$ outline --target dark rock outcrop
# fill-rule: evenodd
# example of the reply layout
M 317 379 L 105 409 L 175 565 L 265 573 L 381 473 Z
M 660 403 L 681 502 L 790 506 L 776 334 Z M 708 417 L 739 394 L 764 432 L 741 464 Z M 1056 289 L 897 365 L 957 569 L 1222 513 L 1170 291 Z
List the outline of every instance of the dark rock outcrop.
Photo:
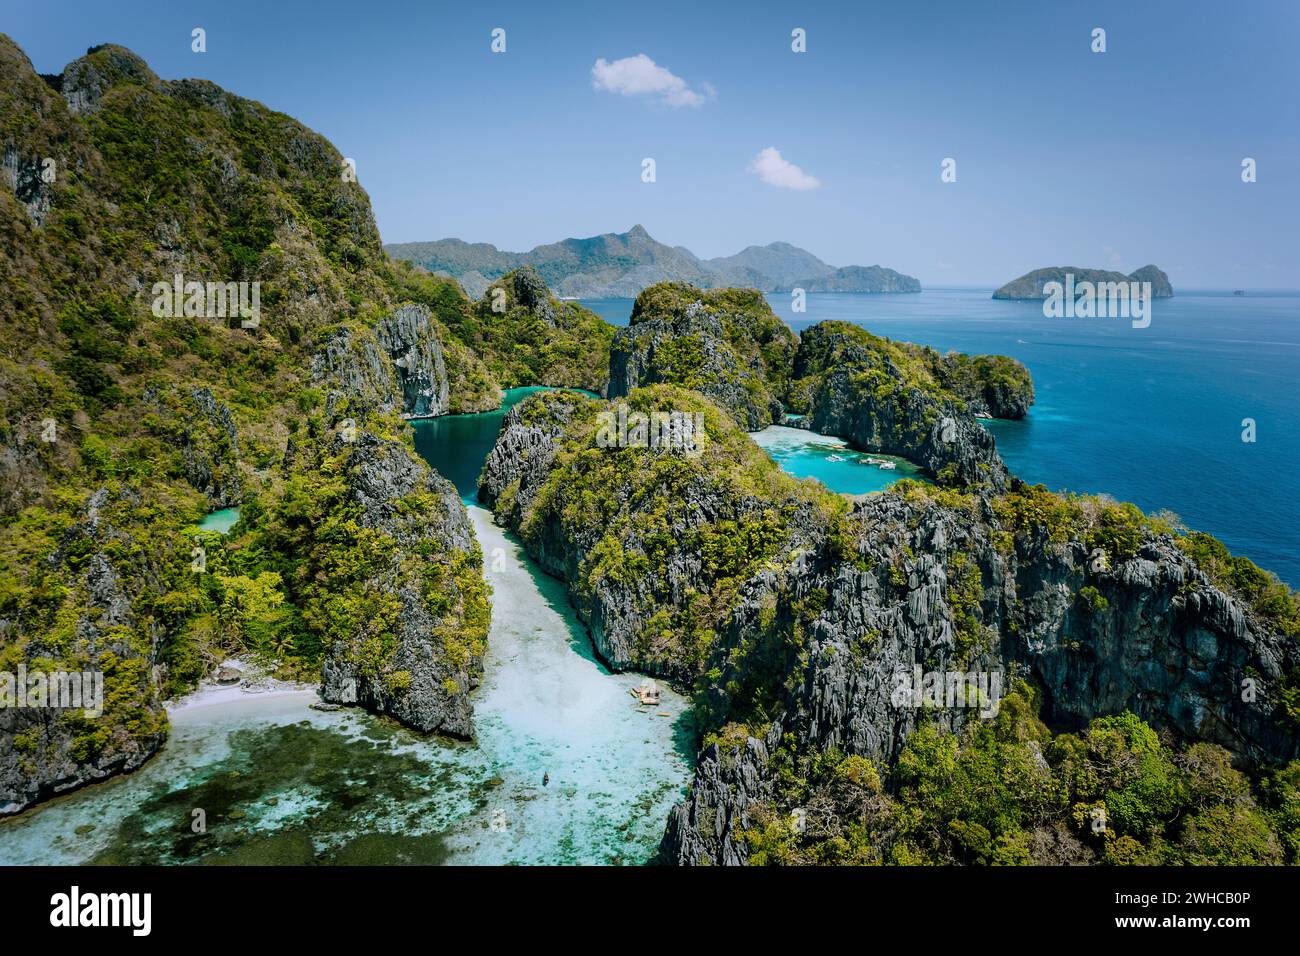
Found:
M 1017 536 L 1009 550 L 991 498 L 975 498 L 967 509 L 886 494 L 860 502 L 851 518 L 859 534 L 851 561 L 818 559 L 793 570 L 783 582 L 752 581 L 720 644 L 729 648 L 763 644 L 756 634 L 789 627 L 796 607 L 811 594 L 824 595 L 824 608 L 806 626 L 806 666 L 793 674 L 776 720 L 761 740 L 751 739 L 738 754 L 703 753 L 690 796 L 674 810 L 664 840 L 664 854 L 673 863 L 743 863 L 748 811 L 772 793 L 768 748 L 792 738 L 801 751 L 837 750 L 890 763 L 923 719 L 954 731 L 979 717 L 979 710 L 955 708 L 920 709 L 892 701 L 896 676 L 914 669 L 991 672 L 1024 678 L 1042 690 L 1043 718 L 1061 729 L 1077 729 L 1098 716 L 1131 711 L 1149 724 L 1187 739 L 1218 743 L 1246 763 L 1287 761 L 1298 755 L 1298 738 L 1277 720 L 1275 693 L 1283 676 L 1300 664 L 1298 642 L 1268 629 L 1243 603 L 1214 586 L 1169 536 L 1147 533 L 1132 555 L 1109 564 L 1075 538 L 1054 544 L 1042 529 Z M 734 712 L 725 688 L 765 662 L 753 655 L 737 654 L 724 664 L 708 708 L 716 716 Z M 1247 678 L 1258 684 L 1254 696 L 1241 693 Z
M 696 385 L 696 389 L 732 413 L 739 423 L 748 430 L 758 430 L 780 419 L 783 410 L 778 400 L 766 393 L 759 372 L 738 365 L 736 356 L 728 346 L 721 322 L 698 306 L 690 306 L 683 314 L 669 318 L 652 319 L 621 330 L 616 334 L 611 352 L 609 398 L 625 397 L 633 388 L 669 381 Z M 685 376 L 679 374 L 683 361 L 691 365 Z
M 797 344 L 794 334 L 773 314 L 763 297 L 755 290 L 704 291 L 682 284 L 661 284 L 645 290 L 636 301 L 629 326 L 618 331 L 611 349 L 609 398 L 623 397 L 634 388 L 661 383 L 675 384 L 701 392 L 730 413 L 746 430 L 755 431 L 782 420 L 784 409 L 779 397 Z
M 105 44 L 90 48 L 85 56 L 68 64 L 60 78 L 60 91 L 72 113 L 82 115 L 96 112 L 106 91 L 118 82 L 137 83 L 154 88 L 161 88 L 161 81 L 143 59 L 127 48 L 114 44 Z
M 952 352 L 933 363 L 935 375 L 947 390 L 951 391 L 965 403 L 970 414 L 981 417 L 1007 419 L 1021 419 L 1027 414 L 1035 399 L 1031 377 L 1022 363 L 1008 357 L 995 355 L 968 355 Z
M 801 389 L 808 409 L 803 423 L 813 431 L 842 438 L 863 450 L 901 456 L 913 461 L 942 482 L 956 485 L 983 484 L 995 489 L 1004 488 L 1009 477 L 991 435 L 976 421 L 972 410 L 937 381 L 923 353 L 876 337 L 848 323 L 824 322 L 804 331 L 794 365 L 792 390 Z
M 237 431 L 229 408 L 215 399 L 209 389 L 202 387 L 189 389 L 188 396 L 194 412 L 180 432 L 179 439 L 187 478 L 194 487 L 206 494 L 214 508 L 232 507 L 241 503 L 242 485 L 239 468 L 239 444 Z
M 141 766 L 166 740 L 167 721 L 155 685 L 154 666 L 160 629 L 134 612 L 135 588 L 158 577 L 158 569 L 144 566 L 122 569 L 109 556 L 133 553 L 131 534 L 115 526 L 108 513 L 114 509 L 133 510 L 142 502 L 130 491 L 116 497 L 103 487 L 88 499 L 80 521 L 66 531 L 57 550 L 48 559 L 49 572 L 68 576 L 77 613 L 69 634 L 56 644 L 22 619 L 0 619 L 0 643 L 31 673 L 55 669 L 66 672 L 98 672 L 105 688 L 113 691 L 101 714 L 86 714 L 87 708 L 0 707 L 0 815 L 14 814 L 39 801 Z M 137 554 L 133 561 L 147 561 Z
M 56 160 L 52 157 L 24 156 L 10 144 L 0 156 L 0 170 L 5 181 L 21 204 L 36 227 L 43 226 L 50 211 L 52 191 L 46 177 L 57 174 Z
M 1058 730 L 1078 730 L 1096 717 L 1127 712 L 1179 739 L 1219 744 L 1246 765 L 1284 762 L 1300 754 L 1300 739 L 1285 721 L 1279 693 L 1300 665 L 1300 644 L 1211 580 L 1168 531 L 1102 499 L 1067 500 L 1010 480 L 1002 493 L 985 484 L 964 493 L 913 485 L 858 501 L 841 526 L 810 504 L 777 509 L 793 515 L 771 557 L 731 570 L 733 584 L 719 591 L 709 580 L 711 541 L 698 533 L 705 523 L 736 520 L 774 504 L 762 491 L 740 497 L 701 470 L 662 469 L 646 453 L 639 478 L 582 485 L 583 515 L 556 499 L 600 461 L 580 453 L 585 398 L 569 397 L 523 403 L 511 411 L 483 474 L 480 496 L 507 526 L 520 529 L 529 552 L 548 572 L 562 578 L 601 655 L 616 667 L 635 667 L 696 684 L 697 717 L 704 728 L 753 727 L 737 740 L 707 743 L 689 797 L 673 811 L 664 837 L 663 856 L 672 863 L 744 863 L 748 854 L 744 831 L 769 817 L 790 754 L 839 753 L 889 765 L 923 722 L 953 733 L 989 714 L 977 707 L 922 708 L 896 697 L 899 676 L 933 671 L 998 674 L 1003 692 L 1018 678 L 1037 690 L 1043 720 Z M 688 621 L 702 605 L 711 612 L 701 659 L 646 653 L 668 622 Z M 617 541 L 619 574 L 591 575 L 590 569 Z M 1055 507 L 1073 516 L 1049 529 L 1040 517 Z M 779 747 L 788 755 L 780 766 L 771 758 Z
M 401 389 L 401 407 L 403 415 L 410 418 L 437 417 L 449 411 L 449 382 L 441 343 L 428 308 L 422 305 L 404 305 L 376 325 L 375 334 L 380 345 L 390 357 Z
M 573 605 L 590 630 L 597 654 L 614 669 L 635 669 L 687 683 L 698 673 L 707 636 L 701 633 L 738 567 L 768 561 L 765 549 L 781 557 L 811 541 L 828 520 L 798 485 L 777 473 L 773 498 L 743 490 L 744 477 L 722 472 L 734 459 L 718 437 L 719 432 L 744 442 L 760 475 L 766 476 L 774 466 L 715 406 L 706 413 L 711 435 L 698 458 L 667 449 L 608 449 L 595 447 L 593 418 L 610 405 L 580 396 L 554 393 L 532 398 L 510 410 L 480 478 L 479 501 L 494 510 L 498 523 L 520 533 L 528 553 L 546 572 L 566 582 Z M 567 511 L 561 494 L 579 486 L 572 476 L 587 467 L 561 449 L 567 442 L 589 453 L 588 463 L 621 455 L 618 478 L 600 481 L 607 510 L 595 513 Z M 703 399 L 661 386 L 663 395 L 651 389 L 635 391 L 628 400 L 643 405 L 665 400 L 707 406 Z M 652 627 L 657 614 L 684 609 L 697 600 L 694 620 L 662 618 Z M 734 550 L 738 541 L 749 542 L 741 555 L 721 560 L 712 550 Z M 625 566 L 643 567 L 651 553 L 657 561 L 654 573 L 627 573 Z M 652 477 L 662 469 L 672 474 L 660 484 Z M 716 451 L 719 468 L 707 463 Z M 702 541 L 717 542 L 711 550 L 701 546 Z M 641 508 L 657 516 L 647 521 Z M 616 548 L 620 559 L 608 557 Z
M 516 302 L 548 325 L 555 326 L 555 312 L 552 306 L 548 287 L 539 273 L 532 266 L 523 266 L 511 273 L 510 280 Z
M 322 669 L 322 696 L 326 702 L 358 705 L 374 712 L 388 714 L 414 729 L 470 739 L 474 732 L 470 691 L 478 685 L 482 672 L 482 654 L 457 655 L 448 653 L 443 630 L 459 623 L 453 614 L 442 620 L 433 613 L 424 575 L 426 561 L 453 562 L 457 553 L 479 554 L 467 513 L 454 485 L 434 472 L 403 444 L 362 432 L 347 459 L 345 472 L 351 497 L 360 508 L 359 524 L 389 536 L 397 545 L 379 581 L 367 583 L 397 597 L 399 605 L 395 630 L 387 634 L 365 632 L 340 638 L 331 647 Z M 415 495 L 429 496 L 434 504 L 420 512 L 404 505 Z M 396 646 L 380 654 L 373 645 L 388 640 Z M 455 579 L 447 575 L 440 580 L 444 587 L 455 588 Z
M 334 332 L 311 358 L 312 382 L 327 390 L 327 411 L 331 414 L 346 401 L 353 418 L 372 412 L 383 414 L 397 410 L 406 418 L 436 417 L 449 412 L 449 382 L 442 343 L 428 307 L 421 305 L 404 305 L 380 321 L 373 330 L 344 326 Z

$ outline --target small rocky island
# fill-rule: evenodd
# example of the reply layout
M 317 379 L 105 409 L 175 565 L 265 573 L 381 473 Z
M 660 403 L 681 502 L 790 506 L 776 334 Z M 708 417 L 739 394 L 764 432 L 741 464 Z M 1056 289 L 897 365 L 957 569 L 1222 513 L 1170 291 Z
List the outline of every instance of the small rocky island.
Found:
M 1172 297 L 1174 293 L 1167 275 L 1155 265 L 1147 265 L 1127 275 L 1116 271 L 1069 266 L 1039 268 L 1005 284 L 994 292 L 992 298 L 1016 300 L 1040 300 L 1048 298 L 1043 286 L 1055 282 L 1064 286 L 1067 274 L 1073 275 L 1075 286 L 1085 281 L 1095 284 L 1117 282 L 1150 282 L 1152 298 Z

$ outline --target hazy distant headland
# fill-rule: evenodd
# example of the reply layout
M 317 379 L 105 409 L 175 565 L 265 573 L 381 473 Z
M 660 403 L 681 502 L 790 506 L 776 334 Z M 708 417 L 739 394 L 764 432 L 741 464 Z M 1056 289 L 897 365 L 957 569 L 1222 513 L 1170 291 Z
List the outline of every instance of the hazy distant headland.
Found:
M 1039 268 L 1003 285 L 992 294 L 994 299 L 1040 300 L 1050 297 L 1044 287 L 1052 283 L 1066 285 L 1068 276 L 1072 276 L 1075 284 L 1090 282 L 1094 287 L 1102 283 L 1123 282 L 1151 282 L 1151 295 L 1158 298 L 1174 296 L 1173 290 L 1167 275 L 1155 265 L 1147 265 L 1128 275 L 1115 271 L 1069 266 Z
M 878 265 L 835 268 L 811 253 L 784 242 L 749 247 L 732 256 L 701 260 L 685 247 L 665 245 L 655 240 L 638 224 L 624 234 L 610 233 L 583 239 L 567 239 L 522 253 L 505 252 L 488 243 L 467 243 L 458 239 L 390 244 L 384 247 L 392 257 L 413 262 L 433 272 L 455 277 L 469 296 L 479 298 L 494 279 L 525 264 L 534 267 L 558 295 L 577 298 L 632 298 L 651 285 L 664 281 L 685 281 L 702 288 L 748 287 L 771 293 L 799 288 L 812 292 L 921 292 L 918 279 Z

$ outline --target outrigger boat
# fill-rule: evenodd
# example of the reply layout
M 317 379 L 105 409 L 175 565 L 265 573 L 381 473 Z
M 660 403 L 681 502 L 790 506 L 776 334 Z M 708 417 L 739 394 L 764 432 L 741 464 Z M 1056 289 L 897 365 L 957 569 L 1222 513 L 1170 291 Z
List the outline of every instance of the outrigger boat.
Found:
M 638 687 L 631 690 L 632 696 L 637 697 L 640 705 L 657 705 L 660 701 L 660 691 L 653 680 L 646 680 Z

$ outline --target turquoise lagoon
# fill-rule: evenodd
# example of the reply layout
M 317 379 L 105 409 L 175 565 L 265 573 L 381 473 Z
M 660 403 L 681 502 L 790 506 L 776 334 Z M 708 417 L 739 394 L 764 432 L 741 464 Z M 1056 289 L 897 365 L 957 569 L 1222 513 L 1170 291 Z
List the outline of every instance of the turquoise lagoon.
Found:
M 238 522 L 241 510 L 237 507 L 215 510 L 206 515 L 198 522 L 197 526 L 200 530 L 216 532 L 225 535 Z
M 1010 470 L 1027 481 L 1062 491 L 1109 494 L 1148 510 L 1171 509 L 1191 527 L 1209 532 L 1296 588 L 1300 582 L 1300 364 L 1300 296 L 1293 292 L 1228 293 L 1185 290 L 1153 302 L 1150 327 L 1138 330 L 1122 319 L 1045 318 L 1040 303 L 992 300 L 991 289 L 948 289 L 909 294 L 808 294 L 805 312 L 793 313 L 790 294 L 768 295 L 774 311 L 797 331 L 829 318 L 856 323 L 879 335 L 948 350 L 1009 355 L 1023 361 L 1033 376 L 1038 401 L 1023 421 L 986 421 Z M 613 324 L 626 325 L 633 300 L 604 299 L 587 303 Z M 1244 419 L 1256 422 L 1256 442 L 1243 442 Z
M 587 634 L 568 604 L 563 584 L 535 569 L 516 540 L 492 523 L 490 513 L 471 503 L 470 515 L 485 556 L 485 575 L 493 588 L 493 614 L 483 683 L 475 692 L 477 739 L 472 745 L 415 734 L 392 721 L 352 709 L 324 712 L 312 709 L 315 692 L 215 693 L 172 712 L 172 734 L 163 752 L 132 775 L 74 792 L 0 824 L 0 864 L 74 863 L 499 864 L 642 864 L 654 856 L 670 808 L 684 793 L 692 769 L 693 731 L 687 700 L 663 686 L 661 704 L 643 708 L 631 694 L 643 679 L 635 674 L 612 674 L 595 658 Z M 468 500 L 504 413 L 497 412 L 416 423 L 417 444 L 437 468 L 454 479 Z M 195 809 L 206 814 L 206 833 L 192 830 Z M 506 396 L 507 407 L 533 390 L 514 390 Z

